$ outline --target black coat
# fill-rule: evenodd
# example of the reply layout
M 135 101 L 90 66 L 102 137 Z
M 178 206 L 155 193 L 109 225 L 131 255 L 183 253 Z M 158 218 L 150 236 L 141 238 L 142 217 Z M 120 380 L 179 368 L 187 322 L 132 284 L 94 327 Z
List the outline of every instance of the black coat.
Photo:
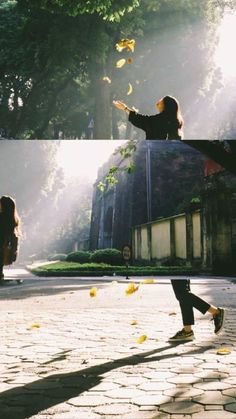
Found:
M 150 115 L 144 115 L 137 113 L 134 111 L 130 111 L 129 116 L 129 121 L 135 126 L 145 131 L 147 140 L 156 140 L 177 139 L 181 139 L 180 135 L 176 135 L 176 131 L 178 130 L 179 126 L 178 120 L 175 124 L 170 124 L 164 113 L 148 116 Z

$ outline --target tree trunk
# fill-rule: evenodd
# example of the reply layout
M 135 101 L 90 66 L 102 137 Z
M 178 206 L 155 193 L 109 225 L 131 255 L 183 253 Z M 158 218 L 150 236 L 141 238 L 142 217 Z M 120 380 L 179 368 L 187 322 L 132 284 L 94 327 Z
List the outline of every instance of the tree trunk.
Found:
M 105 74 L 105 70 L 101 67 L 97 74 L 97 77 L 95 81 L 95 105 L 94 124 L 94 128 L 93 139 L 111 139 L 111 129 L 112 131 L 111 122 L 111 115 L 110 92 L 110 84 L 102 80 L 103 75 Z

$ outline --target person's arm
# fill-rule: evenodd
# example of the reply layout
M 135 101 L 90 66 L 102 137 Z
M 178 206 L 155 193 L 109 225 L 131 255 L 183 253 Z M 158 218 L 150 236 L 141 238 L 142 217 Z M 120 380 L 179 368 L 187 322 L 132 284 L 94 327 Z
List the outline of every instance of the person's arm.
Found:
M 113 103 L 117 108 L 118 109 L 122 110 L 129 114 L 129 121 L 135 126 L 141 129 L 146 130 L 147 126 L 149 122 L 150 116 L 137 113 L 134 109 L 128 107 L 124 102 L 120 101 L 113 101 Z
M 133 111 L 132 109 L 127 106 L 124 102 L 120 101 L 113 101 L 114 106 L 118 109 L 122 110 L 129 114 L 132 110 Z

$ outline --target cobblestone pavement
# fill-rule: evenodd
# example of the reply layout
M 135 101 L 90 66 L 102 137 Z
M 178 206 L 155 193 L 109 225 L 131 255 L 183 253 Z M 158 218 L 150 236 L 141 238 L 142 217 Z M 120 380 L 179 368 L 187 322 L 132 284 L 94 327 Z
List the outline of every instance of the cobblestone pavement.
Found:
M 226 307 L 226 320 L 223 332 L 215 337 L 210 316 L 196 312 L 195 341 L 173 346 L 168 343 L 168 337 L 181 328 L 181 319 L 177 302 L 168 280 L 157 279 L 156 284 L 141 284 L 136 293 L 126 296 L 127 283 L 121 282 L 115 283 L 110 280 L 99 280 L 97 296 L 93 298 L 89 297 L 90 279 L 36 279 L 27 274 L 24 283 L 20 286 L 10 282 L 0 289 L 1 338 L 0 343 L 0 415 L 2 419 L 20 418 L 88 419 L 92 418 L 121 419 L 173 419 L 177 418 L 212 419 L 236 418 L 236 284 L 225 279 L 209 280 L 192 280 L 192 291 L 214 304 Z M 217 355 L 217 349 L 222 346 L 231 349 L 230 355 Z M 16 278 L 25 276 L 24 272 L 8 271 L 7 275 Z M 136 341 L 142 334 L 147 336 L 146 341 L 139 345 Z

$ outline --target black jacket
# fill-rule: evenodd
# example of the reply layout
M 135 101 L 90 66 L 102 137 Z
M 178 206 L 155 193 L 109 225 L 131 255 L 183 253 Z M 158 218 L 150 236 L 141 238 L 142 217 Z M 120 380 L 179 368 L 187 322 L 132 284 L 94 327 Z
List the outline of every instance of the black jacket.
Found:
M 156 140 L 177 139 L 181 139 L 180 135 L 176 135 L 176 131 L 177 131 L 179 127 L 177 120 L 175 126 L 169 122 L 163 112 L 159 114 L 148 116 L 150 115 L 144 115 L 137 113 L 134 111 L 130 111 L 129 116 L 129 121 L 135 126 L 145 131 L 147 140 Z

